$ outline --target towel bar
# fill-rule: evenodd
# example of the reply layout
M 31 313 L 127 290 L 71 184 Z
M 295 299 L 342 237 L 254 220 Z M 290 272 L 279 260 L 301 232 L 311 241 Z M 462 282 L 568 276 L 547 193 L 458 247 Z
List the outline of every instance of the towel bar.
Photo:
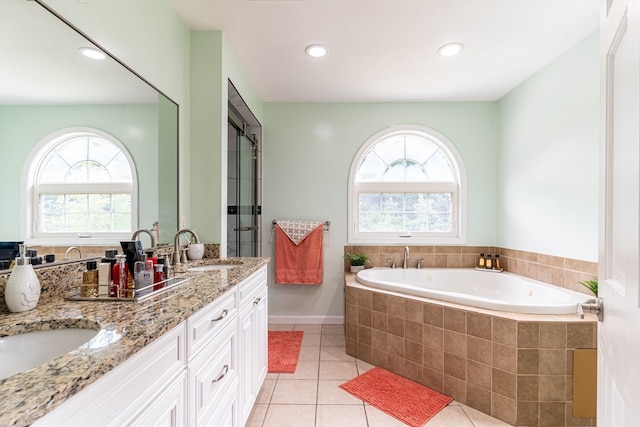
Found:
M 330 225 L 330 221 L 326 220 L 324 223 L 325 230 L 328 230 Z M 272 227 L 275 227 L 277 221 L 276 220 L 272 220 Z

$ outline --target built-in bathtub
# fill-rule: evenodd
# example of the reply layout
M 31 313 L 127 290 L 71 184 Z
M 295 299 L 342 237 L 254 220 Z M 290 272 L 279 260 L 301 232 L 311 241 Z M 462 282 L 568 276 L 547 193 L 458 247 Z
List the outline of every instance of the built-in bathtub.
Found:
M 467 269 L 442 268 L 438 269 L 409 269 L 374 268 L 361 271 L 357 274 L 357 281 L 370 287 L 487 309 L 519 313 L 546 314 L 565 314 L 576 313 L 577 304 L 582 303 L 589 299 L 587 295 L 510 273 Z
M 458 401 L 513 425 L 530 426 L 550 426 L 594 425 L 596 419 L 573 415 L 573 356 L 575 349 L 596 349 L 597 316 L 586 314 L 582 320 L 575 311 L 577 302 L 587 300 L 590 295 L 550 288 L 545 284 L 512 274 L 477 271 L 473 269 L 400 269 L 376 268 L 367 270 L 356 279 L 356 274 L 345 273 L 345 321 L 347 353 L 371 364 L 385 368 L 452 397 Z M 561 301 L 543 305 L 531 302 L 542 294 L 543 300 L 561 294 Z M 546 313 L 549 307 L 558 314 L 531 314 L 529 307 L 516 312 L 516 307 L 532 306 Z M 396 278 L 387 275 L 410 277 L 409 286 L 398 286 Z M 475 289 L 480 298 L 462 301 L 470 296 L 461 287 Z M 500 311 L 479 304 L 498 304 L 496 296 L 503 296 Z M 528 304 L 514 303 L 513 293 L 523 296 Z M 413 279 L 417 282 L 429 282 L 428 289 L 411 284 Z

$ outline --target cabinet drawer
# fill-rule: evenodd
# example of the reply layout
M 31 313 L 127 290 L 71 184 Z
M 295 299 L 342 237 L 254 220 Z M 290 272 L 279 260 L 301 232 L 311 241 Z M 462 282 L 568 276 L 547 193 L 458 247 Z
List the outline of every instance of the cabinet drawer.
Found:
M 236 326 L 235 322 L 225 327 L 221 332 L 212 342 L 208 344 L 189 366 L 190 376 L 191 411 L 195 414 L 196 421 L 207 417 L 219 404 L 222 396 L 231 387 L 237 384 L 237 339 Z
M 231 289 L 208 305 L 189 318 L 187 322 L 188 338 L 187 344 L 188 352 L 188 360 L 192 359 L 211 338 L 234 319 L 237 311 L 237 294 L 235 289 Z
M 240 306 L 244 305 L 246 302 L 250 301 L 253 296 L 258 292 L 261 287 L 266 285 L 267 281 L 267 268 L 268 267 L 264 266 L 252 274 L 246 279 L 241 282 L 239 286 L 240 300 Z

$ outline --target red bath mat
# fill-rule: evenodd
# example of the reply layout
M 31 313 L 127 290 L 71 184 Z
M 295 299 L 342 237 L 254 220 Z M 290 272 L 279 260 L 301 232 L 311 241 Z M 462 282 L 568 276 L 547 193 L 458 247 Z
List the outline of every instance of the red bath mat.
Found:
M 418 427 L 422 426 L 442 409 L 450 403 L 453 399 L 449 397 L 379 367 L 375 367 L 361 375 L 339 386 L 353 395 L 412 427 Z
M 303 336 L 303 331 L 268 331 L 268 373 L 295 373 L 298 361 L 301 343 Z

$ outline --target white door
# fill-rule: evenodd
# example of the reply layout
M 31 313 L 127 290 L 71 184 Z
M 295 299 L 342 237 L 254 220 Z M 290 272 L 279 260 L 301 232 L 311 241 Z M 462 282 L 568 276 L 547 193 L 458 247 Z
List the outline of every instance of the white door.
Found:
M 598 406 L 597 423 L 599 427 L 610 426 L 615 427 L 640 426 L 640 295 L 639 291 L 640 223 L 640 36 L 640 0 L 603 0 L 601 30 L 602 118 L 602 152 L 601 193 L 599 271 L 599 293 L 604 303 L 604 321 L 599 324 L 598 347 Z

